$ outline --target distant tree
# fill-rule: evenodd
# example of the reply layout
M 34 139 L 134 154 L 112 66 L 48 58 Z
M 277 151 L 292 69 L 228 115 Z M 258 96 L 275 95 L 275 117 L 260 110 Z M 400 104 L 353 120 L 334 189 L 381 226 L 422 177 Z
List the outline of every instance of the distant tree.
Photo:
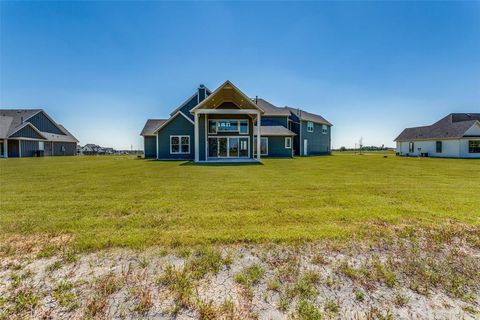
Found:
M 346 147 L 344 146 L 343 145 L 340 149 L 340 151 L 346 151 Z

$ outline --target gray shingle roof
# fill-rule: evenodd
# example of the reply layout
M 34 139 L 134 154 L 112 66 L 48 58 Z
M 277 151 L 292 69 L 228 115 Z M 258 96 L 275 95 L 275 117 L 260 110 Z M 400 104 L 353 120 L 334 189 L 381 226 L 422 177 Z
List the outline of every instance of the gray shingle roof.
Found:
M 292 136 L 296 135 L 295 133 L 291 131 L 287 128 L 283 126 L 261 126 L 261 136 Z M 254 135 L 257 135 L 257 131 L 258 131 L 256 126 L 254 126 Z
M 275 106 L 264 99 L 259 98 L 257 99 L 251 99 L 255 102 L 256 100 L 257 105 L 263 110 L 265 111 L 264 116 L 290 116 L 290 111 L 284 108 L 280 108 Z
M 327 125 L 332 126 L 332 124 L 324 118 L 322 116 L 307 112 L 303 110 L 286 106 L 285 108 L 287 109 L 302 120 L 307 121 L 309 121 Z
M 167 121 L 167 119 L 148 119 L 143 129 L 140 134 L 140 135 L 145 136 L 154 135 L 154 133 L 163 123 Z
M 409 128 L 404 129 L 394 141 L 407 141 L 414 140 L 459 138 L 463 137 L 466 131 L 473 126 L 476 122 L 480 121 L 480 114 L 476 113 L 452 113 L 433 124 L 429 126 L 425 126 Z
M 6 138 L 26 124 L 25 121 L 36 114 L 40 112 L 46 114 L 44 110 L 40 109 L 0 109 L 0 138 Z M 61 125 L 52 120 L 53 122 L 65 135 L 54 134 L 40 131 L 43 136 L 47 138 L 48 141 L 77 142 L 79 141 L 67 130 Z

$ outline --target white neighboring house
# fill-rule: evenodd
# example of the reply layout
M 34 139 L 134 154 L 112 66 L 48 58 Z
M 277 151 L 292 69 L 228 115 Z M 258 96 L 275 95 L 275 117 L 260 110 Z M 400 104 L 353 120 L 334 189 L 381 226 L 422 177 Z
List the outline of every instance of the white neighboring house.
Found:
M 451 113 L 437 122 L 429 126 L 416 127 L 404 129 L 400 135 L 394 140 L 397 144 L 396 150 L 399 155 L 404 156 L 422 156 L 437 157 L 460 158 L 480 158 L 480 113 Z

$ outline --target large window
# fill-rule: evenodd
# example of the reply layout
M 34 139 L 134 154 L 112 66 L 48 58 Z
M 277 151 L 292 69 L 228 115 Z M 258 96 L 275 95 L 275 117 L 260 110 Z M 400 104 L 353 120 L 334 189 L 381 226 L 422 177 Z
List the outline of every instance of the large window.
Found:
M 442 141 L 436 141 L 436 153 L 442 153 Z
M 219 132 L 237 132 L 241 134 L 248 134 L 248 119 L 243 119 L 239 120 L 209 120 L 208 129 L 209 134 L 215 134 Z
M 38 144 L 38 148 L 40 151 L 44 151 L 44 143 L 43 141 L 39 141 Z
M 208 137 L 208 158 L 240 158 L 249 157 L 249 137 L 229 137 L 220 136 L 216 137 Z
M 261 137 L 260 154 L 261 155 L 268 155 L 268 138 L 266 137 Z M 254 155 L 256 155 L 257 151 L 257 140 L 255 136 L 253 145 L 254 149 Z
M 170 153 L 173 154 L 186 154 L 190 153 L 190 136 L 170 136 Z
M 292 140 L 291 139 L 293 138 L 289 137 L 285 137 L 285 148 L 287 149 L 291 149 L 291 142 Z
M 469 140 L 469 153 L 480 153 L 480 140 Z
M 328 129 L 327 125 L 323 124 L 325 125 L 322 125 L 322 134 L 327 134 L 328 133 Z
M 409 142 L 409 152 L 413 153 L 414 151 L 414 142 Z
M 314 132 L 314 123 L 312 122 L 307 122 L 307 132 Z

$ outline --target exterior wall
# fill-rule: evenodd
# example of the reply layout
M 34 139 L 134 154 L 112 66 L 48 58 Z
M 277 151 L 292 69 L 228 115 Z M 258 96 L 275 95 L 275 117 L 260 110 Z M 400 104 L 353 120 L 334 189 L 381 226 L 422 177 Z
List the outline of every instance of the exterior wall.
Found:
M 322 155 L 331 153 L 331 126 L 327 126 L 327 133 L 325 134 L 322 133 L 322 125 L 314 122 L 314 128 L 313 132 L 307 132 L 307 121 L 302 121 L 300 130 L 301 132 L 299 144 L 300 151 L 300 155 L 305 155 L 303 151 L 304 145 L 304 139 L 307 139 L 307 155 Z
M 156 158 L 156 136 L 144 136 L 144 157 L 147 158 Z
M 261 121 L 261 125 L 264 126 L 283 126 L 287 128 L 288 128 L 288 117 L 284 116 L 262 116 Z
M 180 110 L 183 113 L 193 121 L 194 120 L 194 116 L 190 113 L 190 110 L 198 104 L 198 92 L 193 98 L 188 101 Z
M 57 134 L 64 135 L 64 134 L 52 121 L 47 118 L 43 112 L 41 112 L 25 121 L 32 123 L 38 130 L 51 133 Z
M 292 114 L 289 118 L 290 120 L 290 127 L 289 129 L 293 132 L 297 134 L 297 135 L 293 137 L 293 149 L 294 155 L 300 155 L 300 126 L 299 119 L 296 115 Z
M 162 128 L 158 133 L 157 140 L 158 138 L 158 159 L 194 159 L 194 125 L 183 116 L 179 114 Z M 183 135 L 190 136 L 190 153 L 186 154 L 170 154 L 170 135 Z
M 460 142 L 460 157 L 463 158 L 475 158 L 480 159 L 480 153 L 469 153 L 469 141 L 472 140 L 480 140 L 480 137 L 473 137 L 471 138 L 461 139 Z
M 21 157 L 33 157 L 35 156 L 35 152 L 39 150 L 39 141 L 31 140 L 20 140 L 21 152 Z
M 76 155 L 76 149 L 77 143 L 73 142 L 53 142 L 53 155 L 56 156 L 72 156 Z M 63 146 L 65 151 L 61 151 Z
M 44 137 L 43 137 L 30 126 L 28 124 L 27 126 L 16 132 L 15 134 L 11 135 L 12 138 L 16 137 L 20 137 L 36 139 L 44 139 Z
M 49 141 L 46 141 L 44 144 L 44 156 L 52 156 L 53 154 L 53 142 Z
M 262 157 L 293 157 L 293 150 L 294 149 L 290 148 L 289 149 L 285 148 L 285 138 L 287 137 L 281 136 L 264 136 L 268 138 L 268 156 L 262 155 Z M 293 138 L 292 141 L 293 143 Z
M 480 137 L 478 138 L 451 139 L 439 140 L 432 140 L 412 141 L 414 144 L 414 152 L 409 152 L 409 141 L 397 142 L 397 152 L 402 156 L 420 156 L 420 153 L 428 153 L 429 157 L 461 158 L 480 158 L 480 153 L 469 153 L 469 140 L 480 140 Z M 436 150 L 436 141 L 442 141 L 442 152 L 437 154 Z M 420 151 L 417 149 L 421 148 Z

